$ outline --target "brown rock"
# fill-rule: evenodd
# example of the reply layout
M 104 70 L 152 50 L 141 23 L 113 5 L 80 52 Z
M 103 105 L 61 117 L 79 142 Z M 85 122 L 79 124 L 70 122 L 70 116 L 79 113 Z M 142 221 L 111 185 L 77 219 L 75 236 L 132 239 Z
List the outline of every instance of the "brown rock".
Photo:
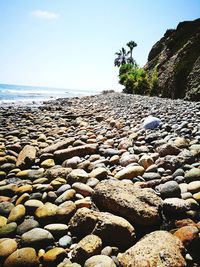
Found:
M 55 163 L 53 159 L 47 159 L 42 162 L 41 163 L 41 167 L 45 169 L 51 168 L 51 167 L 55 166 Z
M 27 200 L 24 204 L 24 206 L 25 206 L 27 210 L 31 212 L 36 210 L 38 207 L 42 207 L 44 205 L 42 201 L 35 199 L 31 199 Z
M 40 155 L 46 153 L 52 153 L 58 150 L 64 149 L 68 147 L 69 145 L 73 144 L 73 143 L 75 140 L 76 139 L 71 137 L 69 138 L 68 138 L 64 140 L 60 141 L 45 148 L 41 150 L 40 151 L 39 153 Z
M 10 255 L 5 261 L 3 267 L 37 267 L 39 266 L 39 262 L 35 249 L 27 247 L 26 248 L 22 248 L 17 250 Z
M 127 138 L 123 139 L 120 143 L 119 142 L 118 149 L 122 150 L 121 149 L 129 150 L 127 149 L 132 146 L 133 143 L 131 139 Z
M 58 189 L 63 185 L 67 183 L 67 181 L 63 178 L 58 178 L 54 179 L 53 182 L 52 180 L 50 184 L 54 189 Z
M 71 184 L 76 182 L 80 182 L 84 183 L 88 180 L 89 176 L 87 172 L 82 169 L 75 169 L 71 171 L 68 176 L 68 182 Z
M 18 197 L 18 200 L 17 198 L 15 205 L 16 203 L 16 206 L 20 204 L 22 204 L 27 201 L 30 197 L 31 196 L 27 193 L 26 193 L 22 194 L 22 195 Z
M 146 155 L 146 154 L 142 156 L 138 162 L 140 165 L 146 169 L 152 165 L 154 164 L 154 162 L 153 158 L 148 155 Z
M 52 249 L 51 249 L 46 252 L 43 256 L 42 259 L 44 267 L 45 266 L 49 266 L 47 267 L 53 266 L 57 266 L 58 264 L 59 263 L 65 258 L 66 254 L 65 250 L 63 248 L 57 247 Z
M 89 258 L 94 255 L 99 254 L 100 254 L 102 246 L 102 241 L 98 236 L 91 234 L 92 235 L 88 235 L 85 237 L 77 244 L 72 253 L 72 259 L 77 262 L 82 264 Z
M 183 137 L 179 137 L 175 139 L 174 143 L 176 147 L 181 148 L 188 148 L 189 144 L 189 141 Z
M 69 228 L 74 234 L 82 237 L 91 233 L 99 236 L 105 244 L 109 244 L 115 246 L 126 248 L 133 244 L 135 240 L 135 234 L 133 226 L 129 222 L 123 218 L 106 212 L 100 212 L 91 210 L 87 208 L 80 208 L 71 219 L 69 223 Z
M 155 194 L 151 189 L 143 189 L 133 186 L 135 185 L 125 183 L 122 181 L 108 180 L 104 180 L 97 184 L 97 185 L 94 189 L 95 191 L 94 196 L 94 200 L 97 205 L 107 210 L 125 218 L 134 224 L 145 225 L 150 225 L 159 224 L 160 218 L 159 211 L 162 205 L 162 201 L 160 197 Z
M 1 227 L 7 224 L 7 218 L 3 216 L 0 215 L 0 227 Z
M 72 217 L 76 210 L 76 204 L 75 206 L 74 202 L 70 201 L 66 201 L 64 202 L 58 206 L 57 212 L 56 214 L 58 215 L 56 215 L 59 221 L 63 222 L 67 222 Z
M 93 194 L 94 190 L 89 186 L 83 183 L 77 182 L 73 184 L 72 187 L 75 191 L 83 196 L 89 196 Z
M 23 179 L 27 179 L 27 178 L 31 180 L 33 180 L 43 177 L 44 173 L 44 169 L 42 168 L 35 170 L 30 169 L 24 170 L 17 172 L 16 176 L 19 178 Z
M 16 157 L 8 155 L 7 155 L 3 157 L 0 157 L 0 163 L 1 165 L 5 163 L 15 163 L 16 161 Z
M 54 167 L 46 171 L 46 175 L 49 180 L 52 180 L 58 178 L 62 178 L 67 179 L 68 175 L 72 170 L 71 168 L 59 167 Z
M 21 186 L 16 189 L 15 193 L 19 195 L 21 195 L 25 193 L 31 193 L 33 189 L 32 190 L 32 185 L 27 184 L 22 186 Z
M 138 162 L 139 158 L 139 156 L 134 154 L 129 154 L 125 153 L 124 156 L 123 154 L 119 161 L 120 165 L 124 167 L 128 166 L 129 164 Z
M 92 205 L 91 199 L 87 197 L 85 198 L 76 200 L 75 203 L 77 209 L 79 209 L 85 207 L 90 209 Z
M 58 206 L 49 202 L 46 203 L 42 206 L 37 208 L 35 212 L 35 215 L 38 220 L 47 221 L 48 224 L 48 220 L 50 220 L 56 217 L 57 212 L 58 208 Z
M 70 189 L 68 190 L 67 190 L 61 194 L 58 198 L 56 198 L 55 202 L 56 204 L 60 204 L 68 200 L 71 200 L 75 195 L 76 191 L 74 189 Z
M 96 153 L 98 144 L 86 144 L 88 145 L 83 145 L 75 147 L 59 150 L 58 150 L 54 152 L 55 159 L 62 162 L 67 159 L 75 156 L 84 157 L 84 156 Z
M 77 156 L 73 157 L 69 159 L 68 159 L 62 163 L 62 166 L 65 167 L 76 169 L 79 163 L 81 163 L 81 158 Z
M 117 173 L 115 176 L 115 178 L 120 180 L 123 179 L 131 179 L 139 175 L 143 175 L 143 174 L 145 170 L 142 166 L 128 166 L 118 172 Z
M 117 155 L 115 155 L 110 158 L 110 163 L 114 165 L 114 164 L 118 164 L 120 159 L 121 158 Z
M 194 182 L 190 182 L 187 187 L 188 192 L 195 193 L 196 193 L 200 192 L 200 181 L 192 181 Z
M 116 267 L 116 265 L 113 260 L 109 257 L 105 255 L 96 255 L 91 257 L 87 260 L 86 261 L 84 265 L 84 267 L 94 267 L 98 266 L 107 267 Z
M 122 267 L 142 267 L 159 266 L 168 267 L 166 266 L 175 267 L 185 267 L 186 263 L 181 253 L 183 252 L 183 248 L 182 244 L 180 240 L 169 233 L 165 231 L 155 231 L 145 236 L 132 247 L 123 253 L 118 256 L 118 258 Z
M 0 260 L 1 258 L 5 258 L 7 257 L 11 254 L 16 250 L 17 250 L 17 242 L 13 239 L 8 239 L 10 238 L 6 239 L 1 242 L 0 243 Z
M 192 220 L 188 218 L 187 219 L 183 219 L 175 221 L 175 226 L 179 228 L 183 227 L 184 226 L 193 225 L 191 226 L 196 226 L 196 223 Z
M 177 230 L 174 234 L 174 235 L 180 239 L 185 247 L 187 247 L 191 245 L 192 241 L 193 241 L 198 238 L 198 232 L 199 232 L 198 228 L 192 225 L 187 225 L 189 226 L 184 226 Z
M 161 157 L 164 157 L 168 155 L 177 155 L 181 152 L 180 149 L 175 146 L 176 145 L 170 144 L 166 144 L 159 146 L 157 149 L 157 151 Z
M 97 168 L 94 169 L 94 171 L 93 169 L 89 175 L 91 177 L 93 177 L 99 179 L 106 179 L 108 174 L 107 170 L 105 168 L 99 167 Z
M 19 167 L 21 169 L 29 168 L 34 162 L 36 157 L 36 149 L 35 147 L 30 145 L 26 145 L 21 151 L 18 156 L 16 164 L 16 167 Z
M 21 220 L 25 215 L 26 211 L 25 207 L 21 204 L 20 204 L 16 206 L 11 210 L 11 211 L 8 218 L 8 223 L 13 222 L 17 222 Z
M 193 198 L 198 202 L 200 202 L 200 192 L 193 194 Z
M 190 148 L 189 148 L 194 156 L 199 156 L 200 154 L 200 144 L 193 144 L 195 145 L 191 145 Z

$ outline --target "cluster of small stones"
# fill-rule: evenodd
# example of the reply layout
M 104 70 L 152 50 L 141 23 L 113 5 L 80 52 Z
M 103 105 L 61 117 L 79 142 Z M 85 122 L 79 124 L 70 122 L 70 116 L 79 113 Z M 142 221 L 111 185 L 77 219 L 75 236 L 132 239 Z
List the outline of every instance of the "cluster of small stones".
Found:
M 76 267 L 81 266 L 90 267 L 95 266 L 112 267 L 119 266 L 126 267 L 131 266 L 135 267 L 168 266 L 174 267 L 199 266 L 200 226 L 200 103 L 127 95 L 115 93 L 103 95 L 59 100 L 47 102 L 40 106 L 25 107 L 7 106 L 0 107 L 0 267 L 36 267 L 41 266 Z M 145 130 L 142 125 L 144 119 L 151 114 L 161 120 L 161 124 L 153 130 Z

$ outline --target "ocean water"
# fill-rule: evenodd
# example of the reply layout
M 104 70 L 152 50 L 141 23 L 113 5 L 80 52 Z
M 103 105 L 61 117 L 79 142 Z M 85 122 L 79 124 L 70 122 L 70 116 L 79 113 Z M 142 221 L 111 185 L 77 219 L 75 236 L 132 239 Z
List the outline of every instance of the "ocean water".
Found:
M 31 86 L 4 84 L 0 84 L 0 106 L 1 104 L 12 103 L 19 103 L 23 104 L 28 103 L 42 102 L 42 101 L 55 99 L 60 98 L 67 98 L 79 96 L 83 96 L 97 94 L 100 92 L 89 90 L 82 91 L 84 90 L 76 90 L 61 88 L 43 87 Z

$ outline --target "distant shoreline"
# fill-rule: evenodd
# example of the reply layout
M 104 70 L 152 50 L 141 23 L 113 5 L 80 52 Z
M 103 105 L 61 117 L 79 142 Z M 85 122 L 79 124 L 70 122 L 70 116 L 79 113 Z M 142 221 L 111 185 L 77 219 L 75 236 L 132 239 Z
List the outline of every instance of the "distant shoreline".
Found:
M 54 88 L 44 87 L 24 86 L 8 84 L 0 84 L 0 105 L 3 106 L 7 106 L 11 105 L 22 106 L 29 105 L 27 106 L 34 105 L 40 105 L 45 101 L 51 100 L 55 100 L 59 98 L 69 98 L 90 95 L 99 94 L 100 92 L 101 91 L 89 90 L 75 90 L 64 88 Z

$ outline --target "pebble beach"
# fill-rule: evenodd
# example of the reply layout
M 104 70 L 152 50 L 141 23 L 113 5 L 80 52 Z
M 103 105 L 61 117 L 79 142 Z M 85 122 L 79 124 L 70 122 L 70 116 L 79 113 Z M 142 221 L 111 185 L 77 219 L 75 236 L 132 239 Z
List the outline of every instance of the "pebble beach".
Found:
M 93 267 L 97 266 L 106 267 L 200 267 L 200 102 L 193 102 L 118 93 L 99 94 L 99 95 L 59 99 L 45 102 L 41 105 L 30 106 L 10 105 L 1 105 L 0 111 L 0 267 L 55 267 Z M 145 129 L 143 124 L 146 118 L 151 115 L 159 119 L 161 123 L 152 129 Z

